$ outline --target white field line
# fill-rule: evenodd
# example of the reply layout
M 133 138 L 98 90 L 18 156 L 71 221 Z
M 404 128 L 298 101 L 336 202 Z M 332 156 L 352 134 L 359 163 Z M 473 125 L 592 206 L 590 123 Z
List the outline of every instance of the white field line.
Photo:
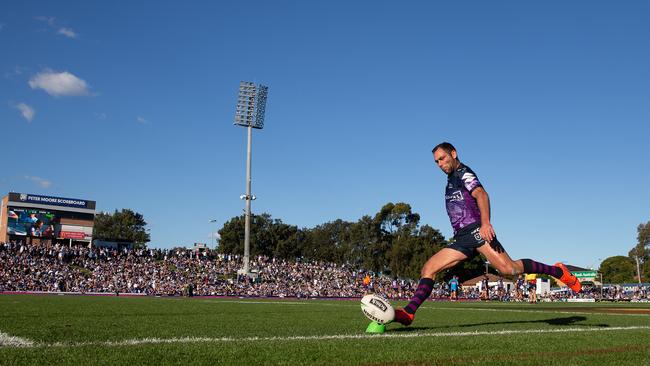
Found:
M 466 311 L 510 312 L 521 313 L 537 313 L 568 314 L 593 315 L 622 316 L 632 316 L 649 317 L 650 314 L 618 313 L 614 312 L 599 312 L 597 307 L 594 312 L 569 311 L 558 311 L 550 309 L 510 309 L 504 308 L 500 309 L 473 307 L 462 307 L 457 308 L 453 307 L 435 307 L 426 305 L 419 308 L 432 311 L 439 310 Z M 339 303 L 332 303 L 312 302 L 310 299 L 303 302 L 295 301 L 268 301 L 226 300 L 224 301 L 219 299 L 218 301 L 204 300 L 205 302 L 216 303 L 262 304 L 289 305 L 313 305 L 324 306 L 347 307 L 357 307 L 359 306 L 356 302 L 347 303 L 343 300 Z
M 414 332 L 402 334 L 389 333 L 381 335 L 361 334 L 322 335 L 308 336 L 268 337 L 246 337 L 242 338 L 224 337 L 219 338 L 205 337 L 188 337 L 163 339 L 157 338 L 148 338 L 117 341 L 105 341 L 64 343 L 60 342 L 54 343 L 32 343 L 20 346 L 34 348 L 41 347 L 50 348 L 48 347 L 67 348 L 92 346 L 109 347 L 115 347 L 141 345 L 162 344 L 211 343 L 258 342 L 278 342 L 344 340 L 394 339 L 424 337 L 468 337 L 492 335 L 550 334 L 555 333 L 572 333 L 595 332 L 650 330 L 650 326 L 632 326 L 628 327 L 566 328 L 544 329 L 510 330 L 492 331 L 457 332 L 428 333 L 424 332 Z
M 28 339 L 19 337 L 11 336 L 5 333 L 0 332 L 0 347 L 30 347 L 34 346 L 34 342 Z
M 212 304 L 225 303 L 250 304 L 281 305 L 308 305 L 311 303 L 307 302 L 284 301 L 253 301 L 237 300 L 213 301 L 207 300 L 203 300 L 203 302 L 214 303 Z M 319 304 L 322 305 L 334 305 L 332 304 Z
M 442 310 L 463 311 L 477 311 L 500 312 L 507 312 L 530 313 L 543 313 L 569 314 L 592 315 L 624 316 L 637 316 L 646 317 L 650 316 L 650 314 L 620 313 L 610 312 L 603 312 L 593 311 L 595 312 L 573 311 L 539 310 L 529 309 L 531 310 L 519 309 L 505 309 L 507 308 L 499 309 L 477 308 L 457 308 L 435 307 L 437 308 L 429 307 L 423 307 L 428 310 L 432 310 L 434 311 L 438 309 Z M 593 309 L 598 310 L 598 307 Z
M 279 300 L 261 301 L 249 300 L 251 301 L 243 300 L 222 300 L 220 299 L 216 301 L 210 300 L 201 300 L 204 302 L 215 304 L 220 304 L 224 303 L 233 304 L 249 304 L 256 305 L 260 304 L 267 305 L 315 305 L 319 306 L 340 307 L 360 307 L 360 302 L 349 301 L 345 300 L 341 300 L 340 303 L 330 303 L 316 302 L 312 300 L 298 301 L 289 301 Z

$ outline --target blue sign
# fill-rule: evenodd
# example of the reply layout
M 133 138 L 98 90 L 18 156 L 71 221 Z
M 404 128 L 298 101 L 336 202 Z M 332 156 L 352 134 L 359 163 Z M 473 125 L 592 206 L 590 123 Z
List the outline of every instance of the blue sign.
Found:
M 19 193 L 10 193 L 10 200 L 16 202 L 23 202 L 27 203 L 49 205 L 69 207 L 82 208 L 90 208 L 89 206 L 94 206 L 94 201 L 88 201 L 86 200 L 47 196 Z M 93 203 L 90 205 L 88 204 Z

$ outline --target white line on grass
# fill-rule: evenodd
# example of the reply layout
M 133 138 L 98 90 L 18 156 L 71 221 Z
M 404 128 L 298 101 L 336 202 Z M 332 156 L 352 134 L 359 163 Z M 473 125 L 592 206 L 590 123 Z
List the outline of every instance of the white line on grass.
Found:
M 282 301 L 283 300 L 276 301 L 270 300 L 272 301 L 257 301 L 233 300 L 219 301 L 217 302 L 208 300 L 204 300 L 204 302 L 215 303 L 213 304 L 220 303 L 231 303 L 244 304 L 248 304 L 283 305 L 306 305 L 310 304 L 306 302 L 302 302 Z
M 355 302 L 351 302 L 347 300 L 335 300 L 341 302 L 337 303 L 324 303 L 319 300 L 289 301 L 283 300 L 256 301 L 252 300 L 211 300 L 207 299 L 202 301 L 205 302 L 215 304 L 220 304 L 224 303 L 233 304 L 248 304 L 281 305 L 312 305 L 319 306 L 342 307 L 357 307 L 358 309 L 360 303 Z
M 594 315 L 626 316 L 639 316 L 646 317 L 650 316 L 650 314 L 625 313 L 609 312 L 597 312 L 598 308 L 594 308 L 595 312 L 573 311 L 568 310 L 562 311 L 541 309 L 537 310 L 533 309 L 508 309 L 504 308 L 496 309 L 488 308 L 468 307 L 462 308 L 440 307 L 422 307 L 431 310 L 442 310 L 465 311 L 477 311 L 500 312 L 508 312 L 531 313 L 546 313 L 569 314 Z
M 29 347 L 34 346 L 34 342 L 28 339 L 9 335 L 0 331 L 0 347 Z
M 140 345 L 161 344 L 206 343 L 260 342 L 281 342 L 304 341 L 343 340 L 362 340 L 396 338 L 437 337 L 466 337 L 490 335 L 548 334 L 553 333 L 569 333 L 619 331 L 650 330 L 650 326 L 632 326 L 628 327 L 570 328 L 536 329 L 489 331 L 455 332 L 430 333 L 426 332 L 394 333 L 386 333 L 382 335 L 357 334 L 324 335 L 277 337 L 247 337 L 243 338 L 223 337 L 219 338 L 203 337 L 188 337 L 163 339 L 157 338 L 149 338 L 114 341 L 80 342 L 74 343 L 49 343 L 22 345 L 22 347 L 56 347 L 67 348 L 93 346 L 114 347 Z
M 594 307 L 594 312 L 576 311 L 567 310 L 563 311 L 542 308 L 534 309 L 507 309 L 508 304 L 499 304 L 505 306 L 501 308 L 461 307 L 440 307 L 433 305 L 424 305 L 419 308 L 433 311 L 438 310 L 469 311 L 507 312 L 526 313 L 542 313 L 565 314 L 597 315 L 620 316 L 631 316 L 650 317 L 650 314 L 627 313 L 611 312 L 599 312 L 599 307 Z M 324 306 L 347 307 L 358 307 L 359 305 L 353 301 L 341 300 L 340 303 L 325 303 L 318 301 L 311 300 L 297 301 L 275 300 L 271 299 L 267 301 L 243 300 L 227 300 L 219 299 L 213 300 L 207 299 L 202 301 L 216 304 L 221 303 L 259 304 L 292 305 L 309 305 Z

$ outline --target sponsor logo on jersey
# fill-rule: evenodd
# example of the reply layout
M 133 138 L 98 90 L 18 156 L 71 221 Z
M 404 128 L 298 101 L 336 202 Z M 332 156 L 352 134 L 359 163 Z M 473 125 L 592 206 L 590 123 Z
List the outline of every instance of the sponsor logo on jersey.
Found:
M 479 227 L 475 229 L 470 233 L 473 234 L 474 238 L 479 242 L 483 241 L 483 240 L 480 234 L 480 227 Z
M 445 199 L 448 201 L 452 202 L 456 201 L 460 201 L 464 200 L 464 198 L 461 191 L 459 190 L 445 196 Z

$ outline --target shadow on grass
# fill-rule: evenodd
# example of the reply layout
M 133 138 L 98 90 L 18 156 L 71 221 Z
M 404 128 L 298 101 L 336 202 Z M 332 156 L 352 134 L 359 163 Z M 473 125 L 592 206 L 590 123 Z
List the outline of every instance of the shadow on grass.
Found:
M 571 316 L 567 317 L 563 317 L 538 320 L 525 320 L 513 321 L 491 322 L 476 323 L 430 327 L 403 327 L 391 330 L 389 331 L 402 332 L 407 332 L 427 330 L 446 329 L 453 328 L 480 327 L 478 326 L 493 325 L 520 324 L 545 324 L 555 326 L 574 326 L 597 327 L 609 327 L 609 324 L 581 324 L 577 323 L 587 320 L 586 316 Z

